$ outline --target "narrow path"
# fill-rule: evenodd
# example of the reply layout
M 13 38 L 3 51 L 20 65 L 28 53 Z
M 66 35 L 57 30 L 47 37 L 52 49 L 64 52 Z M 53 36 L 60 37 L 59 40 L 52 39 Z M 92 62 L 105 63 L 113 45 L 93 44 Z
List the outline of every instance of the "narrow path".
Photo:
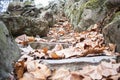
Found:
M 80 58 L 82 57 L 86 57 L 87 62 L 88 61 L 93 58 L 91 57 L 102 56 L 116 56 L 117 54 L 115 51 L 115 46 L 114 44 L 110 44 L 107 46 L 105 46 L 104 42 L 104 38 L 97 27 L 96 23 L 93 28 L 89 30 L 79 33 L 74 31 L 71 25 L 66 18 L 67 17 L 62 17 L 61 19 L 57 20 L 57 23 L 52 27 L 51 27 L 47 37 L 41 38 L 39 36 L 35 37 L 28 36 L 24 34 L 16 38 L 16 42 L 17 42 L 22 52 L 21 51 L 22 56 L 15 65 L 15 73 L 17 74 L 17 78 L 20 80 L 66 80 L 83 80 L 102 79 L 106 79 L 106 78 L 115 80 L 116 77 L 117 79 L 120 75 L 117 70 L 119 68 L 120 64 L 115 62 L 115 60 L 111 60 L 113 57 L 109 59 L 110 61 L 110 63 L 102 62 L 99 65 L 95 66 L 92 65 L 86 66 L 86 63 L 79 63 Z M 41 62 L 44 60 L 53 60 L 53 63 L 55 62 L 54 60 L 61 60 L 61 62 L 58 61 L 58 63 L 52 67 L 44 65 L 47 63 Z M 63 62 L 70 60 L 74 60 L 73 63 L 70 63 L 66 65 L 61 64 L 63 65 L 57 64 L 62 62 L 62 59 L 64 59 Z M 83 70 L 74 69 L 75 70 L 78 70 L 76 71 L 71 71 L 73 70 L 72 68 L 76 68 L 76 64 L 79 69 L 82 68 L 82 69 Z M 56 70 L 52 70 L 58 65 L 63 68 L 56 68 Z M 79 65 L 77 64 L 82 64 L 82 67 Z M 117 63 L 115 64 L 111 63 L 111 62 Z M 114 67 L 109 67 L 111 66 L 116 66 Z M 81 58 L 84 59 L 86 58 Z M 110 70 L 110 74 L 109 72 Z M 112 74 L 112 78 L 111 76 Z

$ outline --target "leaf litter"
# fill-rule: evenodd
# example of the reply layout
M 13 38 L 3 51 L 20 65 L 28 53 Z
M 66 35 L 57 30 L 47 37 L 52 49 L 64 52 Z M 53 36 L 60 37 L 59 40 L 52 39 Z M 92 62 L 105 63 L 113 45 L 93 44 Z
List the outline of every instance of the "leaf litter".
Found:
M 34 37 L 32 36 L 28 36 L 25 34 L 22 35 L 17 37 L 15 40 L 20 48 L 22 56 L 21 57 L 15 64 L 14 67 L 14 73 L 15 73 L 18 80 L 62 80 L 110 80 L 115 80 L 120 79 L 120 63 L 105 62 L 101 62 L 100 64 L 95 66 L 91 65 L 83 67 L 82 70 L 72 71 L 63 67 L 55 70 L 51 70 L 46 64 L 40 63 L 40 60 L 43 59 L 58 59 L 73 58 L 95 56 L 105 55 L 106 56 L 113 56 L 118 55 L 117 52 L 115 52 L 116 45 L 111 43 L 108 43 L 110 44 L 106 46 L 104 43 L 104 38 L 97 27 L 97 24 L 95 24 L 93 28 L 89 30 L 84 31 L 79 33 L 74 31 L 71 26 L 69 22 L 65 20 L 62 20 L 62 25 L 60 24 L 56 24 L 52 27 L 47 35 L 47 38 L 41 38 L 38 36 Z M 47 46 L 40 46 L 40 47 L 35 49 L 29 44 L 33 43 L 37 43 L 45 43 Z M 48 43 L 55 43 L 51 49 L 50 49 L 47 47 L 51 44 L 47 44 Z M 64 45 L 69 44 L 68 48 Z M 35 45 L 39 46 L 38 44 Z

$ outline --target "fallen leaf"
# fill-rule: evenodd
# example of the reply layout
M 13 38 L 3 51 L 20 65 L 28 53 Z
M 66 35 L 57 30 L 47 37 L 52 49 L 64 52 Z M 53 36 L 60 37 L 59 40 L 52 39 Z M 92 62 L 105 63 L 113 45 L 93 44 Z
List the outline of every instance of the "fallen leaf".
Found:
M 109 70 L 110 69 L 104 69 L 106 70 L 102 70 L 102 75 L 105 77 L 107 77 L 111 75 L 111 74 Z
M 46 80 L 46 78 L 44 74 L 40 72 L 39 68 L 38 70 L 31 72 L 30 72 L 34 77 L 34 79 L 39 80 Z
M 28 44 L 28 41 L 27 36 L 28 35 L 24 34 L 20 36 L 18 36 L 15 40 L 16 42 L 24 46 Z
M 16 62 L 14 66 L 14 72 L 17 76 L 17 80 L 18 79 L 22 78 L 24 73 L 25 69 L 24 61 L 18 61 L 20 62 Z
M 26 63 L 27 67 L 27 71 L 30 72 L 34 72 L 37 68 L 37 63 L 34 61 L 29 61 Z
M 27 36 L 28 42 L 32 42 L 36 40 L 35 39 L 34 37 Z
M 83 80 L 84 79 L 84 75 L 83 77 L 79 72 L 71 72 L 70 79 L 71 80 Z
M 63 49 L 63 48 L 62 44 L 58 44 L 51 50 L 54 51 L 58 51 Z
M 27 73 L 24 73 L 23 77 L 18 80 L 35 80 L 34 77 L 34 75 L 30 73 L 26 72 Z
M 96 71 L 94 71 L 94 72 L 90 74 L 90 77 L 94 80 L 101 80 L 102 79 L 102 75 L 100 75 L 100 73 Z
M 51 71 L 46 65 L 42 64 L 38 64 L 38 68 L 41 73 L 44 74 L 44 75 L 46 78 L 50 76 L 51 75 Z
M 46 47 L 42 49 L 42 52 L 46 55 L 48 55 L 47 50 L 48 52 L 48 47 L 47 49 Z
M 109 43 L 109 47 L 110 51 L 115 52 L 116 45 L 111 43 Z
M 56 59 L 60 59 L 62 57 L 58 56 L 55 52 L 53 52 L 50 54 L 51 58 Z
M 63 68 L 59 68 L 61 69 L 56 70 L 53 75 L 52 78 L 52 80 L 65 80 L 65 78 L 67 78 L 70 74 L 69 70 Z
M 83 76 L 85 77 L 81 80 L 93 80 L 88 76 Z

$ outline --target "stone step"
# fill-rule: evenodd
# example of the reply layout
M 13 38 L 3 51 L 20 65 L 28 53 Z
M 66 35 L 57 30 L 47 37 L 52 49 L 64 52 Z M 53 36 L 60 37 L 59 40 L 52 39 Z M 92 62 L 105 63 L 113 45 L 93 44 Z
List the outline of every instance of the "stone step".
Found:
M 48 50 L 50 50 L 54 48 L 57 44 L 61 44 L 63 47 L 64 48 L 69 48 L 67 47 L 71 46 L 71 44 L 65 43 L 52 42 L 32 42 L 31 44 L 30 42 L 30 46 L 34 49 L 37 49 L 48 48 Z
M 85 57 L 75 58 L 67 59 L 53 60 L 45 60 L 41 59 L 41 62 L 45 64 L 47 64 L 50 69 L 57 69 L 61 67 L 62 67 L 72 70 L 81 70 L 84 66 L 93 65 L 98 65 L 101 61 L 105 61 L 110 62 L 112 60 L 118 61 L 117 60 L 117 56 L 97 56 L 93 57 Z

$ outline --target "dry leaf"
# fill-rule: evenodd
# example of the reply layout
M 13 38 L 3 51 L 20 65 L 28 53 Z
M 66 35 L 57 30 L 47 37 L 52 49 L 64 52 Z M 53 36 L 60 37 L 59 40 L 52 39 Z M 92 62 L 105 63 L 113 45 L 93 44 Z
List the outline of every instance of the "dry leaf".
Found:
M 65 80 L 65 78 L 67 78 L 70 74 L 69 70 L 63 68 L 59 68 L 61 69 L 56 70 L 52 77 L 52 80 Z
M 94 71 L 94 72 L 90 74 L 90 77 L 94 80 L 101 80 L 102 79 L 102 75 L 100 75 L 100 73 L 96 71 Z
M 78 72 L 71 72 L 70 79 L 71 80 L 83 80 L 84 76 L 83 76 Z
M 36 40 L 34 39 L 36 38 L 32 37 L 27 36 L 28 42 L 32 42 Z
M 118 74 L 110 77 L 111 79 L 116 80 L 120 80 L 120 73 L 118 73 Z
M 28 41 L 27 38 L 26 34 L 24 34 L 22 35 L 17 37 L 15 40 L 17 43 L 25 41 Z
M 34 77 L 34 75 L 30 73 L 26 72 L 27 73 L 24 73 L 23 77 L 18 80 L 35 80 Z
M 28 72 L 32 72 L 36 70 L 37 68 L 37 63 L 34 61 L 29 61 L 25 64 L 27 65 L 27 70 Z
M 62 57 L 58 56 L 55 52 L 53 52 L 50 54 L 51 58 L 56 59 L 60 59 Z
M 93 80 L 88 76 L 83 76 L 85 77 L 81 80 Z
M 42 64 L 38 64 L 38 68 L 41 73 L 45 75 L 46 78 L 50 76 L 51 75 L 51 71 L 50 70 L 46 65 Z
M 100 65 L 101 65 L 103 69 L 112 69 L 113 67 L 112 68 L 112 63 L 107 63 L 109 62 L 102 61 Z
M 24 61 L 20 61 L 16 63 L 15 63 L 14 68 L 14 72 L 17 76 L 17 80 L 18 79 L 22 78 L 24 73 L 25 69 Z
M 58 51 L 63 49 L 63 48 L 62 44 L 58 44 L 51 50 L 54 51 Z
M 93 73 L 94 69 L 95 71 L 97 67 L 95 66 L 87 66 L 83 67 L 83 68 L 80 72 L 81 74 L 88 75 L 92 73 Z
M 110 51 L 115 52 L 116 45 L 111 43 L 109 43 L 109 47 Z
M 40 72 L 39 68 L 38 70 L 34 71 L 35 72 L 30 72 L 34 77 L 34 79 L 39 80 L 46 80 L 46 78 L 44 74 Z
M 48 47 L 47 49 L 46 47 L 42 49 L 42 52 L 46 55 L 48 55 L 47 50 L 48 52 Z
M 26 34 L 22 34 L 24 35 L 18 36 L 15 40 L 16 42 L 23 45 L 24 46 L 28 44 L 28 40 Z
M 106 77 L 110 76 L 111 73 L 110 73 L 109 69 L 104 69 L 106 70 L 102 70 L 102 74 L 105 78 Z

